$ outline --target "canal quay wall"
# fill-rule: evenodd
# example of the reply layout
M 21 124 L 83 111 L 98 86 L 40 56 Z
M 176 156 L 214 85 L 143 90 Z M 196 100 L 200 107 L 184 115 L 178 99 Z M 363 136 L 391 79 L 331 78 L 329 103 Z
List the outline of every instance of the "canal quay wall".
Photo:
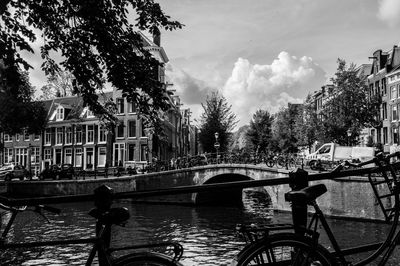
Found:
M 115 192 L 138 191 L 164 189 L 170 187 L 208 184 L 229 181 L 227 177 L 235 179 L 230 181 L 269 179 L 288 176 L 289 171 L 280 169 L 271 169 L 255 166 L 247 167 L 231 165 L 221 165 L 211 168 L 206 166 L 162 172 L 120 177 L 115 177 L 80 180 L 34 181 L 12 181 L 7 184 L 7 193 L 10 195 L 30 197 L 41 196 L 67 195 L 90 194 L 94 189 L 103 184 L 112 187 Z M 318 198 L 318 203 L 325 214 L 332 216 L 353 219 L 384 220 L 384 216 L 376 200 L 371 187 L 366 177 L 348 177 L 332 180 L 313 181 L 309 184 L 324 183 L 327 187 L 328 192 Z M 279 211 L 291 211 L 290 203 L 285 202 L 284 194 L 291 190 L 287 184 L 274 186 L 264 187 L 265 191 L 271 199 L 273 208 Z M 182 204 L 197 204 L 198 193 L 192 193 L 167 196 L 142 198 L 137 201 Z M 226 189 L 223 193 L 218 192 L 219 197 L 233 197 Z M 391 205 L 391 197 L 384 200 L 386 207 Z M 377 188 L 384 190 L 385 183 Z M 207 198 L 211 192 L 207 192 Z

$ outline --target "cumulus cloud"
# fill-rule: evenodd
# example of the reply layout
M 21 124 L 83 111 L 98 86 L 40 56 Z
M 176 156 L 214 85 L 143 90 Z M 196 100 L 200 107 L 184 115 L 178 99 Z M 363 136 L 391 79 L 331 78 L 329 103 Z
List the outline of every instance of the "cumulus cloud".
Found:
M 304 56 L 299 58 L 283 51 L 278 56 L 270 65 L 251 64 L 248 59 L 238 58 L 232 71 L 231 75 L 226 82 L 222 90 L 223 95 L 232 106 L 232 110 L 237 116 L 240 121 L 239 126 L 249 123 L 253 114 L 259 109 L 267 110 L 272 113 L 277 112 L 281 107 L 286 107 L 288 103 L 301 103 L 309 92 L 319 89 L 324 83 L 326 79 L 324 71 L 314 62 L 312 58 Z
M 400 1 L 398 0 L 378 0 L 379 7 L 378 14 L 378 18 L 384 21 L 393 27 L 399 25 L 400 25 Z

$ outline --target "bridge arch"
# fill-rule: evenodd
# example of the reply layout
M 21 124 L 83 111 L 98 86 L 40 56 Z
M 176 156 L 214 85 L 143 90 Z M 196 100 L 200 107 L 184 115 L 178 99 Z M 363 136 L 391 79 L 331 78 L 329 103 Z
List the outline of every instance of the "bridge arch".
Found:
M 193 202 L 197 205 L 217 204 L 218 205 L 239 205 L 243 204 L 242 198 L 243 198 L 243 188 L 227 188 L 216 191 L 205 192 L 193 193 L 192 198 Z M 230 182 L 243 181 L 254 180 L 254 179 L 244 174 L 232 173 L 225 173 L 221 174 L 218 174 L 207 179 L 202 184 L 214 184 L 219 183 Z M 262 191 L 270 198 L 267 191 L 263 188 L 258 188 L 257 191 Z

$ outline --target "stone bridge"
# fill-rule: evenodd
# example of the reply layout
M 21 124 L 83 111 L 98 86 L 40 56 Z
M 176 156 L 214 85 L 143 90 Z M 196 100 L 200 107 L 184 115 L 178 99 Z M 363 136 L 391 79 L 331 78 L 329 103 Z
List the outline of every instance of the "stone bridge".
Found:
M 36 181 L 15 181 L 8 183 L 7 192 L 13 195 L 36 196 L 69 195 L 88 194 L 101 184 L 105 184 L 111 187 L 117 192 L 134 191 L 153 190 L 179 186 L 188 186 L 226 182 L 267 179 L 279 177 L 287 177 L 289 171 L 287 170 L 269 168 L 265 166 L 249 164 L 220 164 L 218 165 L 209 165 L 193 167 L 154 173 L 140 174 L 129 176 L 102 178 L 81 180 Z M 234 190 L 230 189 L 216 192 L 207 192 L 177 195 L 158 198 L 147 198 L 142 200 L 147 201 L 167 201 L 173 203 L 177 203 L 194 204 L 214 202 L 225 203 L 235 203 L 242 200 L 242 190 L 238 189 Z M 273 187 L 265 187 L 264 190 L 273 202 L 276 198 L 276 194 Z
M 7 192 L 14 196 L 43 196 L 89 194 L 100 185 L 105 184 L 113 188 L 115 192 L 138 191 L 164 189 L 169 187 L 188 186 L 237 181 L 269 179 L 288 176 L 289 170 L 273 169 L 263 166 L 244 164 L 220 164 L 218 165 L 210 165 L 153 173 L 133 175 L 129 176 L 79 180 L 37 181 L 13 181 L 7 183 Z M 320 205 L 324 212 L 333 216 L 343 216 L 352 218 L 371 219 L 383 219 L 382 212 L 377 204 L 368 180 L 364 177 L 348 177 L 335 180 L 318 181 L 327 185 L 328 192 L 319 199 Z M 141 198 L 139 201 L 190 204 L 216 203 L 221 204 L 242 202 L 242 189 L 224 189 L 217 192 L 205 192 L 156 197 Z M 271 199 L 274 209 L 285 210 L 290 210 L 290 205 L 284 201 L 284 194 L 291 189 L 287 185 L 280 185 L 256 188 L 264 193 Z M 389 197 L 386 204 L 391 204 Z

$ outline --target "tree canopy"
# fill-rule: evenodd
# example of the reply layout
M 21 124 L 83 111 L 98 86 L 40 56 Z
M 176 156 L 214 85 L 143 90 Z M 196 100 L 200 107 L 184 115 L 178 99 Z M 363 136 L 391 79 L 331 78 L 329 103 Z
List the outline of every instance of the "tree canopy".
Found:
M 200 127 L 199 140 L 205 152 L 215 152 L 214 144 L 216 141 L 215 137 L 215 133 L 218 133 L 218 141 L 220 144 L 220 150 L 226 152 L 229 141 L 231 133 L 237 123 L 236 116 L 231 110 L 231 106 L 224 97 L 217 92 L 213 92 L 207 96 L 206 102 L 201 104 L 204 110 L 201 116 Z
M 332 79 L 333 86 L 327 90 L 327 101 L 321 113 L 323 130 L 324 134 L 323 139 L 325 142 L 330 141 L 335 141 L 341 144 L 355 144 L 357 138 L 363 128 L 369 126 L 375 122 L 376 116 L 379 112 L 381 103 L 381 97 L 377 95 L 370 98 L 368 92 L 368 88 L 365 75 L 358 73 L 356 65 L 351 63 L 349 67 L 344 60 L 338 58 L 338 66 L 337 71 Z M 349 139 L 348 135 L 348 131 L 351 135 Z
M 8 78 L 0 79 L 0 131 L 12 134 L 21 132 L 22 129 L 27 129 L 29 133 L 38 133 L 45 127 L 46 121 L 47 113 L 41 102 L 30 102 L 34 90 L 30 83 L 26 72 L 21 72 L 21 70 L 16 67 L 5 67 L 0 60 L 0 76 L 7 76 Z M 9 72 L 13 72 L 17 74 L 8 75 Z
M 253 145 L 253 147 L 259 151 L 263 151 L 267 150 L 272 138 L 272 129 L 273 117 L 268 111 L 264 110 L 257 110 L 255 114 L 254 113 L 251 122 L 250 120 L 250 125 L 248 130 L 247 135 L 250 141 Z
M 47 75 L 66 70 L 74 76 L 73 92 L 80 95 L 93 112 L 97 114 L 107 115 L 107 109 L 98 102 L 98 94 L 107 83 L 121 91 L 123 95 L 137 104 L 142 115 L 152 120 L 157 119 L 157 111 L 162 110 L 167 110 L 169 106 L 166 96 L 166 88 L 158 79 L 159 67 L 163 65 L 144 47 L 143 37 L 139 31 L 147 31 L 152 34 L 159 35 L 161 29 L 172 30 L 183 27 L 181 23 L 172 20 L 162 10 L 159 4 L 151 0 L 61 0 L 57 1 L 49 0 L 2 0 L 0 4 L 0 58 L 9 69 L 5 74 L 6 79 L 20 82 L 18 70 L 23 68 L 27 70 L 31 67 L 24 58 L 26 52 L 33 53 L 32 43 L 36 41 L 38 35 L 44 39 L 40 47 L 40 54 L 43 61 L 41 68 Z M 132 23 L 129 18 L 134 15 L 135 19 Z M 114 119 L 111 114 L 108 119 Z

